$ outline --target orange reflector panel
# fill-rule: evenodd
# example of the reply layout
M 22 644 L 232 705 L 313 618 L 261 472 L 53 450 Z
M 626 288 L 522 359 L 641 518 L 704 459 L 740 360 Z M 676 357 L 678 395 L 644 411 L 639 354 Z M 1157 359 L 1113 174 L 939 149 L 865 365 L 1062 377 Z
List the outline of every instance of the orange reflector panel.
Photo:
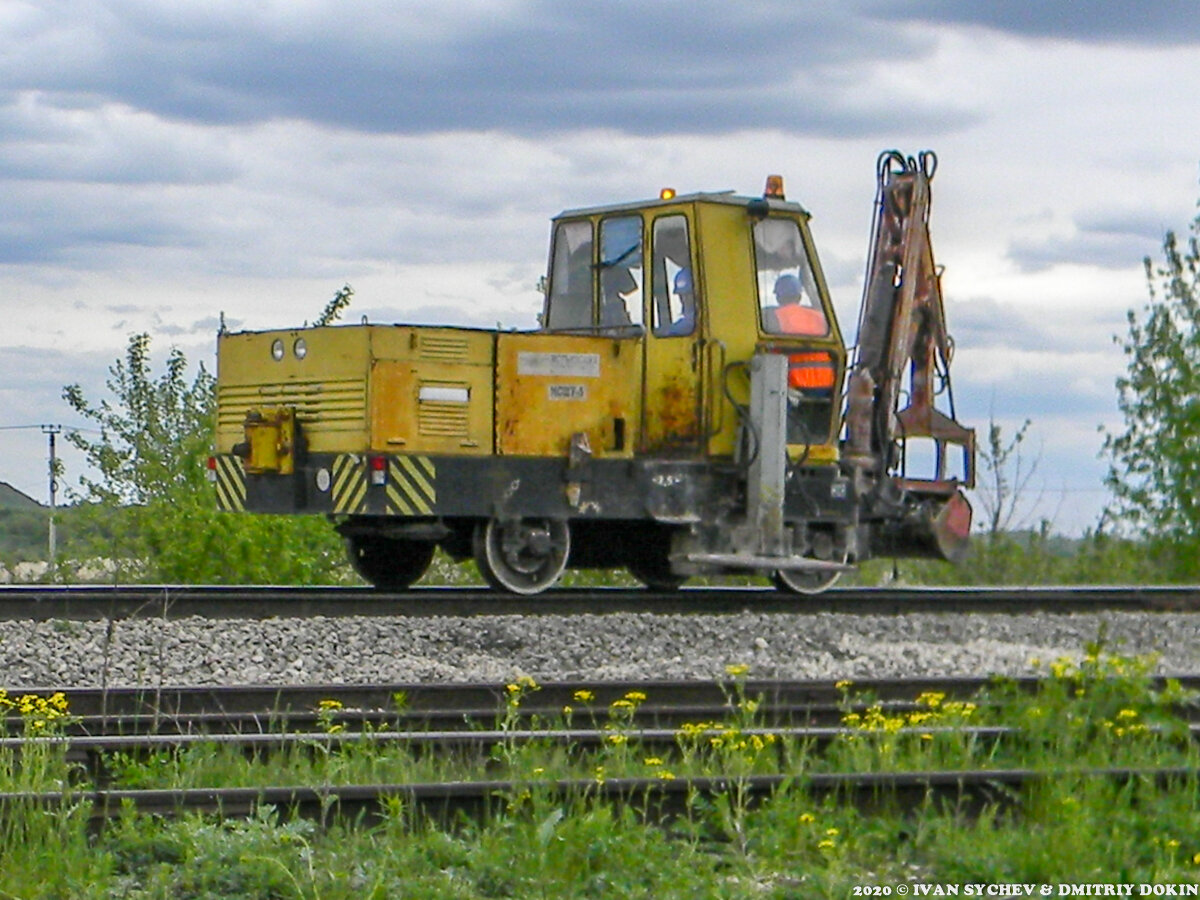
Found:
M 835 377 L 835 365 L 832 357 L 829 353 L 817 351 L 789 355 L 789 385 L 794 388 L 828 389 L 834 387 Z

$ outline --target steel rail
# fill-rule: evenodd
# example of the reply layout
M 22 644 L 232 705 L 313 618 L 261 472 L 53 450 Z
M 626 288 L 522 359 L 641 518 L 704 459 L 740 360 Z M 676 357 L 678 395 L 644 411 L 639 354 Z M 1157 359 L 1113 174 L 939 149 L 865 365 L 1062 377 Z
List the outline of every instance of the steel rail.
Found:
M 0 738 L 0 748 L 21 754 L 34 749 L 64 748 L 67 761 L 81 764 L 99 787 L 110 783 L 107 754 L 147 755 L 159 752 L 179 752 L 191 747 L 230 747 L 248 756 L 292 751 L 337 750 L 353 747 L 403 746 L 417 756 L 432 752 L 465 751 L 480 757 L 498 745 L 536 745 L 565 747 L 571 750 L 594 750 L 617 742 L 638 748 L 638 752 L 663 752 L 690 741 L 763 739 L 780 761 L 786 758 L 788 747 L 801 747 L 810 752 L 824 750 L 838 740 L 878 738 L 882 733 L 849 726 L 800 726 L 746 727 L 728 723 L 686 732 L 671 728 L 619 727 L 525 729 L 515 728 L 466 731 L 325 731 L 264 733 L 89 735 L 62 735 Z M 996 745 L 1028 735 L 1019 727 L 990 725 L 907 725 L 886 732 L 887 740 L 957 738 L 976 744 Z M 1200 742 L 1200 723 L 1191 723 L 1179 730 L 1150 726 L 1149 733 L 1176 743 Z
M 244 619 L 368 616 L 424 617 L 449 616 L 624 614 L 679 614 L 732 615 L 747 612 L 779 614 L 841 613 L 878 615 L 923 612 L 1016 614 L 1034 611 L 1063 612 L 1100 611 L 1200 611 L 1200 586 L 1164 587 L 1120 586 L 1057 587 L 836 588 L 816 596 L 789 595 L 761 588 L 687 588 L 672 593 L 614 588 L 558 589 L 528 598 L 477 588 L 418 588 L 402 592 L 384 592 L 366 588 L 347 587 L 12 585 L 0 587 L 0 620 L 45 620 L 106 621 L 140 618 L 179 619 L 189 617 Z
M 1019 805 L 1026 789 L 1065 777 L 1151 782 L 1162 789 L 1196 782 L 1198 771 L 1190 767 L 1158 768 L 1101 768 L 1062 770 L 1003 769 L 908 772 L 841 773 L 659 778 L 565 779 L 545 781 L 501 780 L 430 783 L 226 788 L 83 790 L 0 793 L 0 817 L 14 810 L 90 804 L 90 818 L 96 827 L 128 813 L 130 807 L 143 814 L 171 817 L 192 813 L 211 813 L 229 817 L 247 817 L 267 805 L 285 815 L 328 821 L 371 823 L 386 815 L 389 807 L 435 820 L 451 820 L 460 814 L 477 815 L 503 809 L 533 791 L 557 803 L 579 798 L 633 804 L 648 818 L 666 818 L 688 812 L 697 796 L 714 797 L 735 792 L 746 804 L 756 804 L 785 789 L 803 790 L 818 799 L 833 794 L 864 809 L 892 805 L 910 809 L 931 799 L 954 803 L 962 810 L 980 809 L 986 804 Z
M 996 680 L 976 677 L 922 677 L 844 682 L 806 680 L 567 682 L 547 682 L 521 695 L 518 705 L 509 705 L 512 695 L 505 685 L 472 683 L 189 687 L 81 689 L 62 690 L 72 717 L 69 734 L 272 733 L 336 724 L 344 727 L 450 731 L 478 728 L 506 716 L 521 723 L 562 721 L 568 706 L 577 722 L 613 719 L 614 705 L 631 695 L 645 697 L 621 713 L 639 727 L 678 726 L 684 723 L 718 720 L 736 714 L 739 700 L 755 700 L 757 721 L 764 725 L 834 725 L 850 707 L 861 708 L 869 699 L 891 714 L 918 709 L 921 694 L 942 694 L 946 700 L 971 700 Z M 1185 691 L 1200 694 L 1200 675 L 1154 677 L 1152 684 L 1160 690 L 1170 679 Z M 1034 692 L 1043 681 L 1035 677 L 1005 678 L 1004 683 L 1024 693 Z M 10 696 L 28 693 L 47 697 L 54 689 L 10 690 Z M 1185 716 L 1200 714 L 1200 708 L 1188 704 L 1180 709 Z
M 298 685 L 277 687 L 223 686 L 145 688 L 69 689 L 62 691 L 78 732 L 98 734 L 153 729 L 275 730 L 321 720 L 347 724 L 406 722 L 429 728 L 460 728 L 512 713 L 524 720 L 560 718 L 568 706 L 578 717 L 608 716 L 613 704 L 632 694 L 646 697 L 637 704 L 636 717 L 642 723 L 696 721 L 730 714 L 740 696 L 760 702 L 760 716 L 820 718 L 839 717 L 851 690 L 857 696 L 870 696 L 889 706 L 911 706 L 920 693 L 939 692 L 952 699 L 971 697 L 992 682 L 981 678 L 914 678 L 862 680 L 841 688 L 833 681 L 749 680 L 741 683 L 710 681 L 546 682 L 522 696 L 516 710 L 509 707 L 510 694 L 505 685 L 461 683 L 434 684 Z M 10 696 L 26 693 L 45 696 L 53 692 L 51 688 L 12 690 Z M 1012 679 L 1013 683 L 1029 691 L 1036 687 L 1036 678 Z M 1199 677 L 1181 679 L 1182 686 L 1200 688 Z M 342 708 L 320 711 L 327 701 L 336 701 Z
M 262 733 L 102 735 L 65 735 L 0 738 L 0 749 L 25 750 L 38 747 L 65 747 L 68 753 L 78 757 L 116 752 L 147 752 L 182 749 L 193 746 L 230 746 L 244 751 L 280 750 L 319 746 L 332 749 L 352 745 L 406 744 L 417 748 L 484 748 L 503 742 L 556 744 L 595 747 L 617 740 L 652 746 L 677 745 L 682 733 L 676 728 L 606 728 L 495 729 L 472 731 L 331 731 Z M 768 737 L 824 745 L 842 737 L 870 735 L 861 729 L 836 726 L 740 727 L 718 725 L 695 732 L 700 738 L 717 737 L 733 731 L 739 738 Z M 1020 729 L 1004 726 L 930 727 L 903 727 L 887 734 L 905 736 L 950 735 L 989 740 L 1020 735 Z M 1200 725 L 1193 725 L 1192 736 L 1200 735 Z

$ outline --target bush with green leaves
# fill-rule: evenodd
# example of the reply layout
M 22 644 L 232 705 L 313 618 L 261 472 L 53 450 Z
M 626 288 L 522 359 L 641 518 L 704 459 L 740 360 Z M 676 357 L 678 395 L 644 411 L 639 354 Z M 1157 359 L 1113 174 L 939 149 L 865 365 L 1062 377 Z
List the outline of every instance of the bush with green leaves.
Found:
M 1115 516 L 1151 542 L 1160 564 L 1178 578 L 1192 579 L 1200 573 L 1200 386 L 1200 214 L 1190 224 L 1190 236 L 1181 240 L 1173 230 L 1165 235 L 1162 262 L 1155 266 L 1148 256 L 1144 262 L 1150 298 L 1140 312 L 1128 312 L 1128 336 L 1120 343 L 1127 359 L 1127 373 L 1117 380 L 1119 408 L 1124 417 L 1124 431 L 1105 433 L 1104 449 L 1111 461 L 1106 481 L 1116 499 Z
M 131 335 L 124 357 L 111 365 L 106 383 L 110 396 L 93 403 L 78 384 L 66 386 L 63 397 L 76 413 L 94 425 L 94 429 L 67 432 L 67 439 L 81 451 L 88 467 L 69 496 L 77 506 L 72 512 L 72 533 L 64 553 L 77 561 L 107 560 L 111 576 L 117 580 L 156 583 L 259 583 L 292 584 L 335 583 L 351 580 L 341 540 L 323 518 L 308 516 L 264 516 L 218 512 L 206 471 L 215 421 L 215 380 L 202 364 L 190 379 L 187 359 L 177 347 L 169 351 L 164 372 L 156 376 L 152 369 L 149 334 Z

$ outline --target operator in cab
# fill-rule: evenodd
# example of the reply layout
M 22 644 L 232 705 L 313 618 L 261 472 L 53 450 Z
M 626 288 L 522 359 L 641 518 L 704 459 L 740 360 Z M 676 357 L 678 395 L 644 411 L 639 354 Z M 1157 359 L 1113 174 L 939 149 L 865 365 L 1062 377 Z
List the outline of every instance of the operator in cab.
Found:
M 823 335 L 828 332 L 828 324 L 822 311 L 804 303 L 800 280 L 795 274 L 786 273 L 779 276 L 774 286 L 774 290 L 777 306 L 763 311 L 763 329 L 769 333 L 782 334 Z

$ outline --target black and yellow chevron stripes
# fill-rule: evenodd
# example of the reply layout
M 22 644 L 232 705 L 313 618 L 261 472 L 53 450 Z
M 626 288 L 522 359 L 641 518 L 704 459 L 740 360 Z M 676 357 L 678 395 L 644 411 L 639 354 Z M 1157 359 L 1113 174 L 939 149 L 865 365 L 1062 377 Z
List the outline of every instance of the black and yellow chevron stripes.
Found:
M 389 459 L 387 494 L 387 513 L 410 516 L 431 515 L 436 504 L 435 464 L 427 456 L 398 456 Z
M 217 455 L 215 459 L 215 479 L 216 502 L 218 510 L 239 512 L 245 510 L 247 492 L 244 466 L 241 457 L 229 455 Z
M 332 468 L 331 490 L 332 508 L 333 512 L 351 514 L 365 512 L 367 492 L 367 471 L 365 458 L 354 454 L 342 454 L 335 457 Z

